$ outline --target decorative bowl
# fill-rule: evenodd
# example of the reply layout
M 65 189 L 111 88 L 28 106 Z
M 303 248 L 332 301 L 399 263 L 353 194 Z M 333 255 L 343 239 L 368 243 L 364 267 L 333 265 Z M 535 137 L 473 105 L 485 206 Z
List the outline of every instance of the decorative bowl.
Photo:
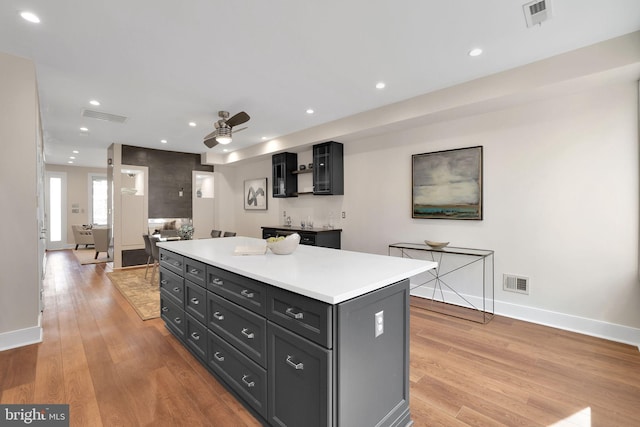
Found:
M 426 240 L 424 242 L 429 246 L 434 249 L 440 249 L 445 247 L 450 243 L 448 242 L 438 242 Z
M 285 255 L 290 254 L 294 252 L 298 246 L 300 241 L 300 236 L 297 232 L 292 234 L 288 235 L 285 239 L 273 242 L 267 242 L 267 247 L 275 254 L 281 255 Z

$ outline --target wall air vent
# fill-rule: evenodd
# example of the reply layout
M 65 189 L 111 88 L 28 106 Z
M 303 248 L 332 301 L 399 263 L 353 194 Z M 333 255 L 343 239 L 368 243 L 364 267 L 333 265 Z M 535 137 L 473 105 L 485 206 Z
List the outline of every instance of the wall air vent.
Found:
M 96 111 L 92 110 L 84 109 L 82 111 L 82 116 L 85 117 L 90 118 L 117 123 L 124 123 L 127 119 L 127 117 L 101 112 Z
M 503 274 L 503 290 L 507 291 L 520 293 L 529 295 L 529 278 L 527 277 L 520 276 L 508 274 Z
M 551 0 L 534 0 L 534 1 L 524 4 L 523 8 L 527 25 L 527 27 L 531 27 L 535 25 L 539 25 L 543 22 L 551 18 Z

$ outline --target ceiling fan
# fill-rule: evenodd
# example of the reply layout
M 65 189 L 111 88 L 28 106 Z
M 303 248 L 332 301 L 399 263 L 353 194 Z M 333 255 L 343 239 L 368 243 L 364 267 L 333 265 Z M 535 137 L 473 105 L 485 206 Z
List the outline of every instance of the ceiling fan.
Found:
M 251 117 L 245 112 L 240 112 L 229 118 L 229 112 L 225 111 L 218 111 L 219 120 L 215 122 L 215 130 L 204 138 L 204 143 L 208 148 L 212 148 L 218 144 L 227 144 L 231 142 L 232 138 L 232 132 L 233 128 L 248 121 Z M 237 132 L 246 129 L 246 127 L 234 131 Z

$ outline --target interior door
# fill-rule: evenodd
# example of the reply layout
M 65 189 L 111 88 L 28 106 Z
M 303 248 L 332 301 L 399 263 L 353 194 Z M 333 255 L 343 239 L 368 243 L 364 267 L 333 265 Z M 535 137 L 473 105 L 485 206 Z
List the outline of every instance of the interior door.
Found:
M 46 219 L 45 226 L 47 235 L 46 246 L 46 250 L 52 250 L 63 249 L 67 247 L 67 217 L 66 213 L 67 185 L 67 177 L 65 172 L 46 172 L 46 194 L 45 215 Z

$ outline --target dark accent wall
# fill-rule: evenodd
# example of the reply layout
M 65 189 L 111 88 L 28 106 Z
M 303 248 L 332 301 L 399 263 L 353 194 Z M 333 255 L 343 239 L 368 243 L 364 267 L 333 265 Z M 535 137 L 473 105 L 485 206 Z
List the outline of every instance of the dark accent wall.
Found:
M 149 195 L 148 218 L 192 218 L 192 170 L 200 171 L 213 172 L 213 166 L 202 165 L 200 154 L 183 153 L 122 145 L 122 164 L 148 167 L 149 173 L 148 181 L 149 187 Z M 179 191 L 183 187 L 183 196 L 179 198 Z

